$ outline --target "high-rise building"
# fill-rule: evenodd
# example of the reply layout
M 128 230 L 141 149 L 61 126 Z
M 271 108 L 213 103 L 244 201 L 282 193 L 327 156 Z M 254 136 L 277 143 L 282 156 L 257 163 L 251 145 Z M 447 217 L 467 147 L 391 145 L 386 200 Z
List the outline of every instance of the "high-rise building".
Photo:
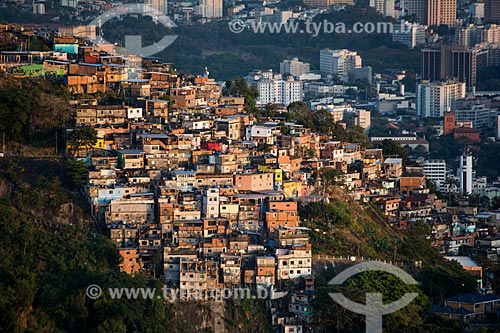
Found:
M 291 75 L 295 77 L 299 77 L 300 75 L 307 74 L 310 72 L 310 64 L 308 63 L 304 63 L 299 61 L 298 58 L 294 58 L 290 60 L 284 60 L 284 61 L 280 63 L 280 74 L 285 75 Z
M 495 43 L 500 43 L 500 25 L 494 24 L 492 24 L 486 28 L 482 31 L 482 36 L 481 40 L 482 42 Z
M 473 47 L 477 44 L 481 43 L 483 34 L 483 29 L 476 26 L 471 25 L 471 26 L 464 28 L 457 28 L 455 31 L 455 44 L 467 47 Z
M 395 1 L 393 0 L 370 0 L 370 7 L 372 7 L 379 13 L 385 16 L 387 16 L 395 18 Z
M 210 19 L 217 18 L 221 18 L 223 15 L 223 0 L 200 0 L 199 9 L 199 14 L 204 18 Z
M 32 10 L 33 14 L 38 14 L 42 15 L 45 14 L 45 5 L 42 3 L 33 3 L 32 6 Z
M 157 11 L 162 13 L 167 14 L 167 0 L 146 0 L 145 3 L 145 5 Z
M 422 49 L 421 52 L 422 57 L 421 64 L 421 76 L 422 80 L 429 81 L 437 81 L 441 80 L 442 75 L 441 54 L 441 49 Z
M 472 193 L 472 178 L 473 174 L 472 159 L 472 155 L 460 155 L 460 162 L 458 171 L 459 185 L 460 189 L 463 194 L 467 194 Z
M 422 83 L 417 86 L 417 113 L 418 117 L 443 117 L 445 112 L 451 111 L 455 101 L 461 98 L 465 98 L 465 91 L 466 93 L 465 83 L 451 82 L 435 82 L 431 83 L 425 82 L 427 83 Z
M 365 133 L 368 133 L 370 129 L 371 125 L 371 112 L 366 110 L 360 109 L 359 108 L 356 112 L 355 121 L 355 125 L 358 126 L 362 127 L 365 131 Z
M 443 160 L 429 160 L 424 163 L 422 172 L 425 177 L 430 180 L 436 185 L 438 190 L 442 190 L 442 188 L 446 180 L 447 171 L 446 168 L 446 162 Z
M 255 82 L 259 95 L 255 103 L 262 106 L 271 103 L 286 106 L 294 102 L 301 101 L 303 98 L 303 94 L 302 81 L 298 80 L 294 80 L 291 76 L 286 81 L 279 76 L 275 78 L 262 78 Z
M 407 13 L 410 19 L 421 24 L 438 26 L 442 24 L 454 26 L 457 22 L 456 18 L 457 0 L 408 0 L 408 5 Z
M 490 117 L 490 99 L 473 98 L 460 99 L 455 102 L 454 106 L 454 110 L 455 118 L 457 122 L 471 122 L 474 129 L 483 134 L 487 133 L 489 129 Z
M 439 49 L 424 49 L 421 51 L 422 57 L 421 78 L 425 81 L 438 81 L 450 79 L 466 83 L 468 87 L 474 86 L 476 82 L 477 60 L 479 50 L 475 48 L 469 48 L 457 46 L 443 46 Z
M 427 24 L 427 10 L 428 0 L 408 0 L 407 7 L 408 5 L 407 12 L 408 16 L 414 21 L 424 25 Z
M 426 43 L 425 34 L 425 27 L 419 24 L 415 23 L 411 23 L 405 22 L 403 26 L 399 25 L 396 26 L 392 34 L 392 40 L 401 43 L 405 45 L 409 48 L 412 49 L 419 45 Z
M 456 25 L 457 21 L 456 13 L 457 9 L 457 0 L 428 0 L 427 11 L 427 25 L 432 26 L 447 25 L 452 26 Z
M 484 10 L 485 22 L 493 22 L 500 23 L 500 0 L 485 0 L 485 6 Z
M 275 97 L 275 89 L 274 80 L 270 79 L 261 79 L 256 83 L 256 87 L 259 94 L 258 98 L 257 96 L 256 104 L 261 105 L 265 105 L 269 103 L 275 103 L 276 98 Z
M 468 48 L 470 49 L 459 49 L 451 50 L 450 67 L 451 71 L 449 77 L 456 80 L 460 82 L 465 82 L 468 87 L 472 87 L 476 84 L 477 62 L 477 49 Z
M 354 51 L 350 51 L 346 49 L 334 50 L 328 49 L 324 49 L 320 51 L 320 71 L 325 74 L 330 74 L 338 77 L 341 81 L 345 82 L 349 82 L 349 76 L 352 75 L 352 71 L 356 68 L 362 68 L 362 58 Z
M 496 43 L 498 44 L 490 44 L 488 45 L 487 62 L 487 66 L 500 66 L 500 44 Z

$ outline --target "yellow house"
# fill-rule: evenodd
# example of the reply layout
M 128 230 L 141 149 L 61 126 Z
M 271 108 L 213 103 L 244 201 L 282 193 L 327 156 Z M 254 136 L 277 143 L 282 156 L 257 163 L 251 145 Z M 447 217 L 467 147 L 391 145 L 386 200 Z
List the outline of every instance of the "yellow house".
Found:
M 283 180 L 283 170 L 279 168 L 274 168 L 270 166 L 264 165 L 258 165 L 258 170 L 264 172 L 270 172 L 274 173 L 274 181 L 277 182 L 282 182 Z
M 302 192 L 302 182 L 300 181 L 287 181 L 283 182 L 283 193 L 286 199 L 287 198 L 296 197 L 301 196 Z

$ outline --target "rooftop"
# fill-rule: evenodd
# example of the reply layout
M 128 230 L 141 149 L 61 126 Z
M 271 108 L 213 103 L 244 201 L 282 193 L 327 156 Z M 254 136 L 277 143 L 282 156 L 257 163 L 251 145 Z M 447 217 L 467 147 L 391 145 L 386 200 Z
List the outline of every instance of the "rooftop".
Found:
M 481 267 L 469 257 L 465 256 L 445 256 L 444 258 L 451 261 L 457 261 L 461 265 L 464 267 Z
M 471 303 L 469 304 L 496 301 L 500 301 L 500 296 L 499 296 L 495 294 L 485 294 L 473 293 L 469 293 L 467 294 L 463 294 L 454 296 L 447 299 L 447 301 L 452 302 Z

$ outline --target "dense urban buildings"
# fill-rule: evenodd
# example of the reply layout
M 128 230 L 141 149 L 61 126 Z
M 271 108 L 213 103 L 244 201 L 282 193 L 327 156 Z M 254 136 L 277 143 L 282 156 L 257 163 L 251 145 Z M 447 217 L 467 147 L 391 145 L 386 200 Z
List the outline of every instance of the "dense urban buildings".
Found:
M 2 6 L 1 16 L 23 21 L 25 14 L 33 23 L 12 24 L 0 22 L 0 232 L 7 264 L 0 263 L 8 293 L 2 293 L 0 324 L 18 317 L 17 324 L 5 326 L 7 331 L 153 331 L 162 325 L 169 332 L 294 332 L 362 331 L 364 327 L 347 311 L 327 301 L 326 283 L 345 268 L 375 260 L 401 268 L 417 280 L 420 299 L 383 325 L 391 331 L 441 332 L 444 327 L 457 332 L 498 328 L 500 303 L 500 175 L 497 164 L 500 141 L 500 25 L 493 23 L 495 1 L 465 3 L 447 0 L 367 1 L 306 0 L 302 3 L 272 2 L 249 3 L 206 0 L 195 2 L 145 1 L 152 7 L 174 19 L 179 39 L 168 49 L 146 58 L 122 53 L 119 36 L 132 32 L 135 23 L 143 33 L 160 22 L 135 15 L 115 21 L 113 28 L 98 32 L 114 43 L 95 45 L 96 32 L 85 23 L 119 5 L 112 1 L 61 1 L 10 1 Z M 164 298 L 118 303 L 111 296 L 95 300 L 84 288 L 99 282 L 104 292 L 112 284 L 163 287 L 178 294 L 247 289 L 252 297 L 265 290 L 266 299 L 168 301 Z M 390 34 L 320 33 L 312 38 L 299 30 L 274 33 L 253 30 L 255 26 L 305 26 L 350 17 L 365 23 L 401 21 Z M 375 283 L 385 291 L 405 292 L 389 280 L 380 282 L 361 278 L 355 284 Z M 78 314 L 64 309 L 78 297 Z M 31 295 L 21 303 L 13 294 Z M 159 37 L 154 28 L 147 37 Z M 69 258 L 76 248 L 81 255 Z M 77 276 L 70 284 L 64 279 Z
M 338 77 L 341 81 L 345 82 L 349 82 L 349 76 L 353 74 L 355 69 L 362 67 L 362 58 L 356 52 L 345 49 L 337 50 L 324 49 L 320 51 L 320 71 L 323 73 L 332 75 Z

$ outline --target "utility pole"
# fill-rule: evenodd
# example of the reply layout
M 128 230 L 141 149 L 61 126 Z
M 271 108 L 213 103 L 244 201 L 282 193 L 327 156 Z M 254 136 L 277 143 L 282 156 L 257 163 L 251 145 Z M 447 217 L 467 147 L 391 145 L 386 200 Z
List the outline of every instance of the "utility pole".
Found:
M 6 152 L 5 145 L 5 132 L 4 130 L 2 137 L 2 151 L 5 155 Z
M 55 134 L 55 155 L 58 155 L 58 134 L 56 129 Z

